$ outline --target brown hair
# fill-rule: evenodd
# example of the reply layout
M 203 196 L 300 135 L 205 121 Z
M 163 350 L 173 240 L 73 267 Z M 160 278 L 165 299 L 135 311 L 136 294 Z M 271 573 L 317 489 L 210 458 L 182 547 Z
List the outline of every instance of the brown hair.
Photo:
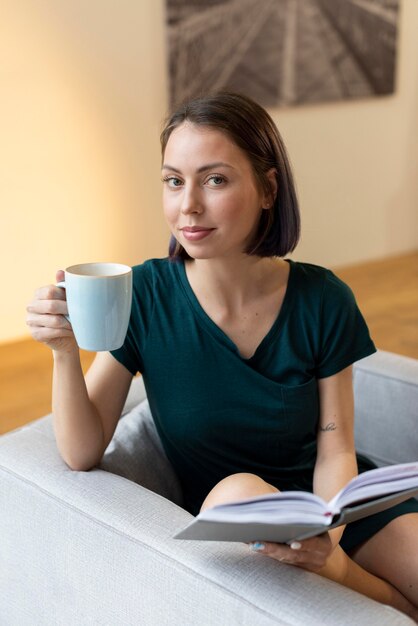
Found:
M 163 157 L 171 133 L 186 121 L 199 126 L 209 127 L 224 133 L 244 152 L 251 163 L 256 180 L 262 190 L 269 195 L 273 192 L 267 174 L 271 169 L 275 169 L 278 189 L 272 208 L 263 210 L 256 235 L 246 250 L 247 254 L 263 257 L 284 256 L 295 249 L 300 237 L 300 215 L 294 182 L 290 164 L 284 143 L 274 122 L 266 110 L 249 98 L 240 94 L 228 92 L 222 92 L 190 100 L 179 107 L 168 119 L 160 137 Z M 172 235 L 168 252 L 171 259 L 190 258 L 186 251 Z

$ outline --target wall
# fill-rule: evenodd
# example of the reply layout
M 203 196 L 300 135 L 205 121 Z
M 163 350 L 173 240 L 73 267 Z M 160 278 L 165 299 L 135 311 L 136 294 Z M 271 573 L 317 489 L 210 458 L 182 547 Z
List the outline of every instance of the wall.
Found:
M 401 0 L 399 43 L 397 65 L 397 92 L 389 97 L 330 104 L 275 112 L 274 117 L 283 134 L 293 162 L 303 214 L 303 235 L 295 256 L 301 260 L 308 260 L 325 265 L 340 266 L 418 249 L 418 2 L 414 0 Z
M 166 80 L 163 0 L 130 1 L 102 0 L 3 0 L 0 27 L 1 80 L 0 85 L 0 262 L 2 288 L 0 342 L 25 335 L 25 307 L 35 287 L 54 281 L 55 270 L 79 261 L 111 260 L 133 264 L 150 257 L 165 255 L 168 233 L 161 214 L 158 134 L 166 111 Z M 303 213 L 303 238 L 295 256 L 299 259 L 334 266 L 400 253 L 418 247 L 417 175 L 418 137 L 418 3 L 414 0 L 402 0 L 399 64 L 397 95 L 386 98 L 271 111 L 287 143 L 296 174 Z

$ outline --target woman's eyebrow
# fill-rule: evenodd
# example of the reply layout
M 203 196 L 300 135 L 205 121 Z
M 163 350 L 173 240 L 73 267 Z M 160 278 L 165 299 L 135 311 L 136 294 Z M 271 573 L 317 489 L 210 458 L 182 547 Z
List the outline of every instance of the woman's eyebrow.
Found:
M 215 168 L 220 167 L 225 167 L 229 168 L 234 169 L 233 166 L 228 164 L 224 162 L 214 162 L 202 166 L 197 169 L 196 172 L 199 173 Z M 162 169 L 164 169 L 172 171 L 180 174 L 181 172 L 182 171 L 168 164 L 163 164 Z

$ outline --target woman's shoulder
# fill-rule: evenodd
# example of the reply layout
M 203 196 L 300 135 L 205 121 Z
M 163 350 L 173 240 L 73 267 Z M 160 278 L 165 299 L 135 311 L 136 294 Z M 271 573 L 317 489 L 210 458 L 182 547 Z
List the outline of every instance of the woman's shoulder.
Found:
M 133 266 L 133 277 L 134 281 L 150 280 L 154 280 L 157 278 L 163 278 L 167 276 L 171 277 L 175 268 L 176 262 L 170 261 L 169 257 L 163 258 L 152 258 Z
M 345 284 L 342 280 L 338 278 L 332 270 L 323 266 L 311 263 L 293 260 L 289 260 L 294 274 L 295 274 L 298 279 L 307 281 L 318 284 L 329 282 L 333 282 Z
M 349 286 L 336 275 L 331 269 L 318 265 L 310 263 L 290 260 L 292 271 L 297 288 L 305 292 L 314 293 L 322 298 L 325 296 L 332 299 L 337 298 L 347 298 L 352 299 L 353 294 Z
M 179 262 L 170 260 L 167 256 L 167 258 L 155 258 L 149 259 L 140 264 L 133 266 L 133 289 L 135 294 L 139 297 L 144 297 L 146 293 L 152 299 L 164 300 L 173 298 L 181 282 Z

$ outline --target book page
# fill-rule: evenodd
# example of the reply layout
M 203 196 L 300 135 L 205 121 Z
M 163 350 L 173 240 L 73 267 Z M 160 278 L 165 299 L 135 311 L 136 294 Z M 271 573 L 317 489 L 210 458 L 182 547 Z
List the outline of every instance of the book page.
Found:
M 349 506 L 362 501 L 411 489 L 418 486 L 418 463 L 413 462 L 399 465 L 382 467 L 365 472 L 352 479 L 329 503 L 329 508 L 334 514 L 340 512 L 344 507 Z
M 328 511 L 328 504 L 320 497 L 308 492 L 289 491 L 275 494 L 268 494 L 252 498 L 219 505 L 199 513 L 198 519 L 206 521 L 249 523 L 256 522 L 294 524 L 302 520 L 306 523 L 323 523 Z

